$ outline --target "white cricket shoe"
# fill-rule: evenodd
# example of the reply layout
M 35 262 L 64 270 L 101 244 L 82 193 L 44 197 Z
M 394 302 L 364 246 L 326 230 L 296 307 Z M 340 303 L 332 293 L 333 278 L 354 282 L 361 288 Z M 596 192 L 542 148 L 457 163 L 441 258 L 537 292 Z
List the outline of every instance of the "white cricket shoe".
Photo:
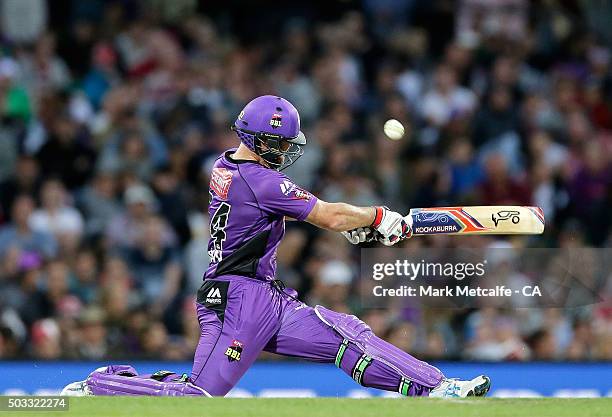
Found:
M 83 381 L 79 381 L 73 382 L 64 387 L 61 391 L 60 396 L 67 396 L 74 397 L 89 396 L 93 395 L 85 380 Z
M 59 396 L 72 396 L 76 397 L 85 396 L 90 396 L 94 395 L 93 393 L 87 384 L 85 379 L 84 381 L 77 381 L 69 384 L 64 387 L 61 392 Z M 104 372 L 107 368 L 107 366 L 103 366 L 96 369 L 92 372 Z
M 445 378 L 437 387 L 433 388 L 429 395 L 430 397 L 447 398 L 479 397 L 485 397 L 491 386 L 490 378 L 484 375 L 481 375 L 471 380 L 465 381 L 462 380 Z

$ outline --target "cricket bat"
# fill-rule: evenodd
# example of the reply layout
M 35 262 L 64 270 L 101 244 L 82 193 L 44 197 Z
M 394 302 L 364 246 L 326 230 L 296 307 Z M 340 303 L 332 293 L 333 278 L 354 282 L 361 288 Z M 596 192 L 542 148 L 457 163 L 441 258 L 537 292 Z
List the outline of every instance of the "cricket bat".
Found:
M 543 233 L 545 224 L 543 211 L 540 207 L 518 206 L 466 206 L 464 207 L 452 207 L 418 208 L 411 209 L 407 217 L 411 218 L 413 235 L 452 234 L 482 234 L 497 235 L 520 234 L 526 235 Z

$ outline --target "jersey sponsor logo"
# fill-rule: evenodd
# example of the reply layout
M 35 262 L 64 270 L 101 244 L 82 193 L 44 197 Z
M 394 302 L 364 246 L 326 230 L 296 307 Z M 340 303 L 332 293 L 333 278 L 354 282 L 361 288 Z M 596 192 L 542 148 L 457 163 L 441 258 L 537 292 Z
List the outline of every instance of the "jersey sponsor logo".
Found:
M 225 168 L 213 168 L 211 176 L 210 184 L 210 188 L 219 198 L 224 200 L 227 199 L 232 180 L 233 174 L 232 172 Z
M 234 339 L 229 347 L 226 349 L 225 354 L 228 358 L 228 362 L 240 361 L 241 357 L 241 352 L 242 354 L 244 344 L 238 340 Z
M 280 114 L 274 113 L 271 118 L 269 123 L 272 128 L 275 128 L 282 127 L 282 117 Z
M 222 302 L 221 293 L 219 288 L 214 287 L 212 288 L 211 288 L 206 297 L 205 302 L 211 304 L 221 304 Z

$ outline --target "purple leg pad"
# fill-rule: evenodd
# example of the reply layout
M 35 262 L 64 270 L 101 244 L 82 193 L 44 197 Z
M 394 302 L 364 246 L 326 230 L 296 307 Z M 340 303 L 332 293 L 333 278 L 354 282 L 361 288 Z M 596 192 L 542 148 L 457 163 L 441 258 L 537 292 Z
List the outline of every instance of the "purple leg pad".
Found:
M 370 387 L 388 391 L 398 392 L 407 396 L 428 396 L 431 388 L 401 377 L 394 369 L 377 359 L 373 359 L 371 362 L 367 363 L 367 367 L 363 370 L 363 374 L 359 383 L 366 387 Z M 338 365 L 344 372 L 355 379 L 356 375 L 355 371 L 358 367 L 361 359 L 364 356 L 362 351 L 352 343 L 349 343 Z
M 144 375 L 138 375 L 136 371 L 133 367 L 126 365 L 112 365 L 102 370 L 92 372 L 86 380 L 89 387 L 94 395 L 107 396 L 211 396 L 204 390 L 196 386 L 189 380 L 183 381 L 179 381 L 179 375 L 172 373 L 165 374 L 160 380 L 152 379 L 150 374 Z
M 356 347 L 365 355 L 364 359 L 370 357 L 374 361 L 368 367 L 372 366 L 378 362 L 385 365 L 395 371 L 398 375 L 407 380 L 411 386 L 418 385 L 424 389 L 436 387 L 442 380 L 444 376 L 439 369 L 423 361 L 417 359 L 400 349 L 378 337 L 373 333 L 369 326 L 355 316 L 335 312 L 320 306 L 316 306 L 315 311 L 318 317 L 336 331 L 352 345 Z
M 321 318 L 320 312 L 297 301 L 287 301 L 287 307 L 283 311 L 282 326 L 264 350 L 278 354 L 307 359 L 311 361 L 333 363 L 358 383 L 365 386 L 399 393 L 406 396 L 427 396 L 433 387 L 439 383 L 442 375 L 437 368 L 418 360 L 405 352 L 376 337 L 369 328 L 363 328 L 361 332 L 351 331 L 349 325 L 343 326 L 342 332 Z M 362 322 L 351 317 L 346 317 L 358 328 Z M 347 336 L 351 336 L 354 340 L 349 340 Z

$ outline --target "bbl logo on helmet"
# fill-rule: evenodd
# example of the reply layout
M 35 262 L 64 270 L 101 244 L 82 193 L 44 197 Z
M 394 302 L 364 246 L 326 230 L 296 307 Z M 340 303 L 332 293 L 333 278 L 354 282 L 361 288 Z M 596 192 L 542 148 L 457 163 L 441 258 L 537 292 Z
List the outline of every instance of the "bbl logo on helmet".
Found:
M 282 127 L 282 116 L 276 113 L 272 115 L 272 116 L 269 124 L 274 128 Z

